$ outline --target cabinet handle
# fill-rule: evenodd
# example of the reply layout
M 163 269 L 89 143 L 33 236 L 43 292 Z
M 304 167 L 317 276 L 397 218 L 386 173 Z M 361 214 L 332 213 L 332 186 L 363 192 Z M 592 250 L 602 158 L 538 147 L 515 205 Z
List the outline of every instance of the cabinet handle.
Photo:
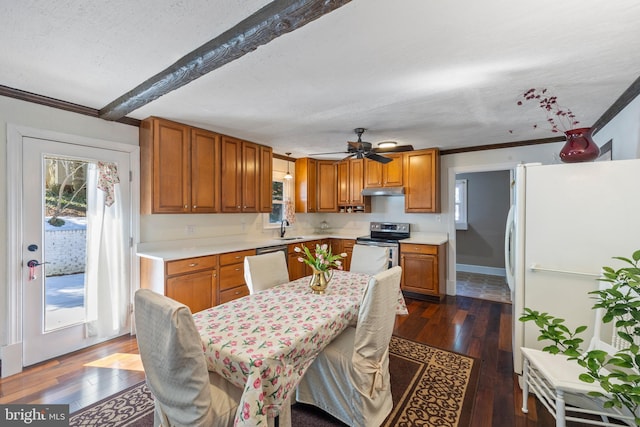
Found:
M 188 207 L 188 205 L 184 205 L 184 208 L 187 209 Z
M 237 268 L 234 270 L 239 271 L 240 271 L 240 268 Z
M 235 294 L 236 295 L 240 294 L 240 291 L 236 291 Z
M 196 209 L 197 207 L 197 205 L 193 205 L 193 209 Z
M 191 263 L 190 262 L 189 267 L 194 267 L 198 265 L 198 263 Z
M 240 206 L 238 204 L 237 208 L 240 209 Z
M 237 259 L 241 258 L 241 256 L 235 256 L 236 260 Z

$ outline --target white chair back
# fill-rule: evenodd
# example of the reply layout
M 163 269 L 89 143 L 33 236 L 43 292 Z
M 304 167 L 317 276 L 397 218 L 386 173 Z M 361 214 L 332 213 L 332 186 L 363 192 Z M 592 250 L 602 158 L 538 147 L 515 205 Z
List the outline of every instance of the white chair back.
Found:
M 374 392 L 388 385 L 388 362 L 388 346 L 393 332 L 396 314 L 396 307 L 401 277 L 401 267 L 397 266 L 379 273 L 371 278 L 365 292 L 359 311 L 358 322 L 356 327 L 352 360 L 354 377 L 359 376 L 353 383 L 367 386 L 369 393 Z M 369 383 L 373 377 L 374 384 Z M 372 378 L 371 373 L 376 373 Z
M 244 274 L 245 280 L 251 294 L 261 291 L 280 284 L 289 282 L 289 276 L 285 254 L 281 251 L 275 252 L 245 257 L 244 262 Z
M 135 320 L 138 346 L 145 373 L 148 386 L 163 414 L 175 425 L 212 425 L 215 417 L 211 403 L 211 393 L 209 385 L 209 375 L 200 337 L 193 321 L 192 315 L 188 307 L 171 299 L 147 289 L 139 289 L 135 295 Z
M 374 275 L 388 269 L 390 256 L 390 249 L 387 247 L 374 246 L 355 244 L 353 250 L 350 267 L 350 271 L 353 272 L 364 273 Z

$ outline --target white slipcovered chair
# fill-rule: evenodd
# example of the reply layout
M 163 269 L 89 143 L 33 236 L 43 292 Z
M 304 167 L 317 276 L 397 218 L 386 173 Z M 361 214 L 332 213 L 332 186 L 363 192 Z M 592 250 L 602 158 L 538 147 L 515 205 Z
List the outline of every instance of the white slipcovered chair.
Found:
M 355 244 L 353 249 L 350 267 L 351 272 L 365 273 L 373 275 L 388 269 L 389 265 L 390 251 L 388 247 L 372 246 L 367 245 Z
M 556 418 L 556 427 L 565 427 L 567 421 L 604 426 L 621 426 L 618 422 L 610 422 L 609 417 L 618 420 L 630 426 L 635 426 L 633 415 L 625 408 L 604 408 L 602 399 L 587 395 L 592 391 L 605 393 L 603 389 L 597 382 L 590 384 L 580 380 L 579 375 L 587 371 L 574 360 L 569 360 L 567 356 L 559 354 L 551 354 L 534 348 L 521 348 L 524 357 L 523 376 L 523 394 L 522 411 L 528 413 L 528 396 L 530 392 L 536 395 L 545 408 Z M 595 320 L 594 333 L 591 339 L 588 350 L 601 350 L 612 355 L 630 344 L 618 337 L 618 329 L 614 324 L 611 336 L 611 344 L 601 340 L 603 323 L 602 318 L 605 310 L 598 308 L 595 312 Z M 601 290 L 611 287 L 609 283 L 604 282 L 599 285 Z M 640 346 L 640 337 L 635 336 L 633 341 Z M 594 414 L 601 419 L 592 419 Z
M 329 413 L 350 426 L 372 427 L 381 425 L 392 409 L 393 405 L 390 385 L 389 362 L 389 346 L 395 322 L 397 299 L 401 275 L 401 267 L 397 266 L 382 272 L 371 278 L 365 291 L 360 308 L 357 326 L 348 328 L 328 345 L 319 355 L 304 375 L 297 389 L 296 401 L 313 405 Z
M 251 256 L 246 256 L 244 260 L 244 273 L 245 281 L 251 294 L 252 294 L 289 281 L 289 276 L 285 254 L 281 251 Z
M 176 301 L 146 289 L 139 289 L 135 295 L 135 321 L 139 351 L 146 376 L 146 382 L 155 399 L 154 426 L 232 426 L 242 391 L 216 373 L 208 372 L 201 340 L 188 307 Z

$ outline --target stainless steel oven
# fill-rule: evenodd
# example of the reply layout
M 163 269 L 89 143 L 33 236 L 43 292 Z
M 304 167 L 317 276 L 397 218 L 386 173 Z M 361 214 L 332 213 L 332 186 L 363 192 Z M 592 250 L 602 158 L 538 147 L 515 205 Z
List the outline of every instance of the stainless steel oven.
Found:
M 399 241 L 410 237 L 410 223 L 377 222 L 370 222 L 370 235 L 356 238 L 356 243 L 365 245 L 387 247 L 390 249 L 390 257 L 389 266 L 390 268 L 399 264 Z

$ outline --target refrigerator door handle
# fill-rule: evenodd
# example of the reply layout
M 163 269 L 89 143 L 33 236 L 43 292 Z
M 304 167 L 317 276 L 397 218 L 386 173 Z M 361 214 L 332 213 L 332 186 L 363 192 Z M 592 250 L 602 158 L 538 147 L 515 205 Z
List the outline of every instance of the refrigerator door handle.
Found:
M 515 285 L 514 257 L 515 255 L 513 251 L 515 249 L 513 240 L 515 236 L 515 205 L 512 205 L 509 210 L 506 223 L 505 238 L 504 248 L 506 277 L 507 283 L 512 293 L 513 293 Z

